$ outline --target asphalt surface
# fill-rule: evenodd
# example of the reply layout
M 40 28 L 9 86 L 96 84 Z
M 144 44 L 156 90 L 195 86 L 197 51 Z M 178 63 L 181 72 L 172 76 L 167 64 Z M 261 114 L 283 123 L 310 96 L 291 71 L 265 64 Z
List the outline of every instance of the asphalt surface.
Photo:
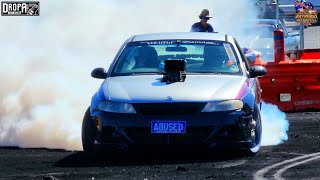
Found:
M 320 112 L 303 112 L 301 113 L 288 113 L 287 118 L 289 122 L 288 140 L 281 144 L 274 146 L 263 146 L 257 155 L 253 157 L 246 157 L 234 152 L 216 151 L 218 152 L 205 152 L 194 149 L 188 151 L 174 152 L 160 150 L 154 151 L 150 150 L 146 153 L 143 148 L 136 152 L 128 153 L 100 153 L 96 159 L 87 159 L 82 152 L 74 152 L 61 150 L 43 149 L 21 149 L 12 147 L 0 148 L 0 179 L 139 179 L 143 180 L 150 179 L 265 179 L 320 179 Z

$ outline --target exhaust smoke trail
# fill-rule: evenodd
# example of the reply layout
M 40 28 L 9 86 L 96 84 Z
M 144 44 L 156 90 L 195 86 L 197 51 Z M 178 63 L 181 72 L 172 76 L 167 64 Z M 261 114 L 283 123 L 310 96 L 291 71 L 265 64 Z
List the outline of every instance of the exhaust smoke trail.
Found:
M 72 150 L 82 150 L 81 139 L 81 124 L 83 115 L 90 102 L 91 97 L 103 80 L 94 79 L 90 77 L 91 70 L 97 67 L 107 68 L 123 42 L 129 37 L 135 34 L 169 32 L 189 31 L 192 24 L 198 21 L 198 16 L 203 8 L 209 9 L 213 18 L 209 21 L 216 31 L 234 34 L 235 27 L 245 25 L 245 21 L 256 16 L 255 8 L 250 0 L 241 0 L 236 3 L 232 0 L 222 1 L 203 0 L 195 1 L 187 0 L 165 1 L 157 0 L 149 1 L 145 0 L 121 1 L 112 0 L 106 1 L 98 0 L 92 1 L 64 0 L 48 0 L 40 3 L 40 17 L 0 17 L 0 37 L 1 59 L 0 74 L 1 78 L 0 101 L 0 146 L 18 146 L 24 148 L 50 148 Z M 266 138 L 270 132 L 266 131 Z

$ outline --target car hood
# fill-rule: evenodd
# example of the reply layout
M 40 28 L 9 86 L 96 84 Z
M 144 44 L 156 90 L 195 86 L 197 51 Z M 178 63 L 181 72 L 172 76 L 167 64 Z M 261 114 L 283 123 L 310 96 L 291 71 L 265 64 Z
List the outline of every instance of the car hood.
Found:
M 251 39 L 246 41 L 248 42 L 245 42 L 246 46 L 248 46 L 254 49 L 269 49 L 273 51 L 274 45 L 273 39 L 271 38 L 255 38 Z
M 147 76 L 131 76 L 109 77 L 103 84 L 103 88 L 106 98 L 113 101 L 127 102 L 131 102 L 135 103 L 140 102 L 169 102 L 189 102 L 191 101 L 204 102 L 212 100 L 217 100 L 234 99 L 237 95 L 246 79 L 247 77 L 230 75 L 187 75 L 187 76 L 184 82 L 178 82 L 167 84 L 165 82 L 161 82 L 162 76 L 160 75 L 149 75 Z

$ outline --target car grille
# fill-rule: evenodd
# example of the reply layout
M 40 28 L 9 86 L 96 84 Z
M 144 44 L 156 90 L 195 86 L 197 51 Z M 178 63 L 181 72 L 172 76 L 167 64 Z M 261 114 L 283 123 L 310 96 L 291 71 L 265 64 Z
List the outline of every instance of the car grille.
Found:
M 130 139 L 134 141 L 135 144 L 141 144 L 158 145 L 162 144 L 163 145 L 167 144 L 168 145 L 182 145 L 203 144 L 206 139 L 211 135 L 215 128 L 215 127 L 210 126 L 212 127 L 196 127 L 188 128 L 186 134 L 153 134 L 150 132 L 150 128 L 127 128 L 125 129 L 127 134 Z
M 138 110 L 139 113 L 145 115 L 186 115 L 195 114 L 201 111 L 205 105 L 205 103 L 143 103 L 139 104 L 138 102 L 138 104 L 134 104 L 135 109 Z

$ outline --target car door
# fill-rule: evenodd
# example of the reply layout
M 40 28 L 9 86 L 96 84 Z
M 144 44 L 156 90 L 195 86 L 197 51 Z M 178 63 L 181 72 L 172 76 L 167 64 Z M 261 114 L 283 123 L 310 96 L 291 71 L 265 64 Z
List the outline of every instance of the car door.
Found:
M 255 103 L 260 103 L 261 99 L 261 93 L 262 91 L 258 78 L 250 78 L 248 74 L 248 77 L 247 82 L 248 86 L 255 96 Z M 243 64 L 247 73 L 249 73 L 249 68 L 250 70 L 251 66 L 249 62 L 245 56 L 242 50 L 242 49 L 235 38 L 232 40 L 234 40 L 236 47 L 240 53 L 241 57 L 239 58 L 243 59 L 241 61 Z

